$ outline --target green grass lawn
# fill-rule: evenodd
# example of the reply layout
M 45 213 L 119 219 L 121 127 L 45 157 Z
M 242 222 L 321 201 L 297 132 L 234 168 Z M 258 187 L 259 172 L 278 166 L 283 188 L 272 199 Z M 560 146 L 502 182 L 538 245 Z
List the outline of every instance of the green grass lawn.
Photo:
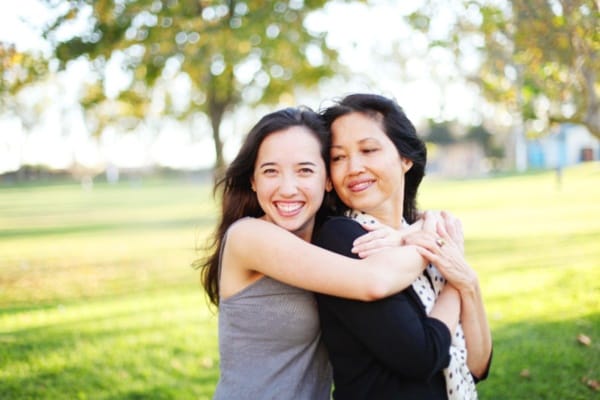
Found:
M 210 399 L 218 376 L 216 312 L 209 308 L 199 286 L 198 272 L 189 267 L 197 255 L 195 248 L 214 227 L 216 210 L 208 185 L 173 179 L 124 182 L 114 185 L 98 183 L 89 191 L 76 184 L 0 186 L 0 399 Z M 468 259 L 479 272 L 494 338 L 494 358 L 490 378 L 478 386 L 481 399 L 600 399 L 600 392 L 589 386 L 600 379 L 600 163 L 591 163 L 564 171 L 560 188 L 553 171 L 476 180 L 445 181 L 426 178 L 421 189 L 420 208 L 447 209 L 462 219 L 466 235 Z M 580 333 L 592 339 L 589 347 L 577 341 Z

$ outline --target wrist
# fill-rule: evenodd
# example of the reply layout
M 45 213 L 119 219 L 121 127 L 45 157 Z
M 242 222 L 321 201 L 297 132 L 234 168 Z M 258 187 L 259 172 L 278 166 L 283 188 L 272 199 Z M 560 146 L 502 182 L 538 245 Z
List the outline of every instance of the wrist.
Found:
M 455 285 L 457 289 L 460 293 L 461 297 L 466 296 L 473 296 L 478 294 L 480 290 L 479 281 L 477 275 L 471 269 L 471 273 L 466 277 L 464 281 L 457 285 Z

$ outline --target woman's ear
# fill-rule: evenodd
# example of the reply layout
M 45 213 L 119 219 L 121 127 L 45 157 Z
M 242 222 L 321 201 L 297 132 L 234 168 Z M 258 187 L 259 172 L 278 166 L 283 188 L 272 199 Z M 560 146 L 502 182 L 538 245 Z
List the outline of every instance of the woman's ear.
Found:
M 251 177 L 250 180 L 251 184 L 251 188 L 253 192 L 256 192 L 255 182 L 253 177 Z
M 331 192 L 333 188 L 332 183 L 330 177 L 326 178 L 325 188 L 326 192 Z
M 408 172 L 412 167 L 413 165 L 413 161 L 407 158 L 403 157 L 401 157 L 401 165 L 404 173 Z

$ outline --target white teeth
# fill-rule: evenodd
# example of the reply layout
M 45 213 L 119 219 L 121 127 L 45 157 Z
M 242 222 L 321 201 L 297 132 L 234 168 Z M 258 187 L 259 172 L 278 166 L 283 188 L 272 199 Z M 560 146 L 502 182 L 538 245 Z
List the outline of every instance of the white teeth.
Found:
M 302 203 L 276 203 L 277 208 L 283 212 L 288 213 L 293 212 L 301 208 L 302 207 Z

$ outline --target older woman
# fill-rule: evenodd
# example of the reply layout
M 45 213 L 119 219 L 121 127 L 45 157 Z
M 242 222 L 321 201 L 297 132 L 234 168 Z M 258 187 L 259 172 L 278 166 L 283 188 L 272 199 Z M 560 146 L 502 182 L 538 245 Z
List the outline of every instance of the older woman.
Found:
M 323 337 L 334 371 L 334 399 L 472 399 L 477 397 L 475 383 L 487 376 L 491 355 L 491 338 L 476 273 L 467 265 L 462 248 L 462 231 L 456 221 L 446 218 L 446 223 L 436 223 L 426 216 L 424 225 L 433 224 L 435 228 L 411 234 L 404 238 L 404 243 L 418 245 L 420 253 L 436 266 L 430 265 L 406 290 L 377 302 L 371 303 L 328 295 L 317 295 Z M 329 219 L 319 231 L 315 243 L 327 249 L 349 256 L 368 252 L 368 245 L 377 241 L 367 239 L 355 240 L 367 232 L 364 227 L 370 224 L 382 224 L 398 229 L 414 222 L 417 216 L 416 200 L 417 190 L 425 172 L 426 150 L 424 143 L 417 137 L 415 129 L 402 110 L 395 102 L 382 96 L 367 94 L 352 94 L 325 110 L 322 115 L 331 133 L 330 160 L 330 176 L 338 199 L 337 208 L 347 216 Z

